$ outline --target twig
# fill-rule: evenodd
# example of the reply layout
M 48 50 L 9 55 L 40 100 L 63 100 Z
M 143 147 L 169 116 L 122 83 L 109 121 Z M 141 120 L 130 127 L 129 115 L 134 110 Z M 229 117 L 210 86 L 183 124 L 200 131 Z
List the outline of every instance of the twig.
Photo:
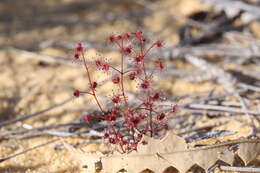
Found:
M 239 172 L 249 172 L 253 173 L 254 172 L 258 173 L 260 172 L 260 168 L 256 168 L 244 167 L 239 167 L 225 166 L 219 166 L 220 169 L 226 171 L 231 171 L 236 172 L 234 171 Z
M 225 123 L 221 123 L 214 125 L 209 125 L 201 127 L 197 127 L 183 131 L 183 130 L 179 133 L 177 134 L 181 136 L 192 132 L 196 132 L 206 130 L 211 130 L 211 129 L 225 124 L 228 122 L 223 122 Z
M 34 117 L 41 114 L 45 113 L 53 109 L 63 105 L 69 102 L 75 98 L 73 97 L 71 97 L 65 100 L 60 103 L 58 103 L 48 108 L 41 110 L 41 111 L 26 115 L 21 116 L 10 120 L 5 121 L 0 123 L 0 128 L 11 124 L 15 123 L 19 121 L 23 121 L 32 117 Z
M 25 50 L 22 50 L 14 48 L 9 48 L 9 51 L 14 52 L 19 54 L 23 54 L 26 55 L 26 58 L 38 59 L 39 60 L 51 63 L 55 63 L 68 65 L 73 66 L 79 66 L 75 63 L 72 63 L 72 58 L 66 58 L 50 56 L 46 55 L 42 55 L 38 53 L 33 52 Z
M 241 11 L 244 11 L 245 15 L 247 15 L 248 16 L 241 19 L 245 21 L 243 22 L 248 22 L 259 19 L 260 17 L 260 9 L 259 7 L 255 5 L 251 5 L 242 1 L 228 0 L 204 0 L 205 2 L 210 4 L 215 7 L 218 11 L 225 11 L 227 15 L 228 15 L 231 17 L 235 15 Z
M 28 152 L 39 148 L 44 146 L 55 142 L 60 140 L 60 138 L 56 139 L 58 138 L 54 139 L 53 139 L 41 144 L 35 146 L 24 150 L 22 151 L 8 156 L 0 159 L 0 163 L 13 158 L 20 155 L 24 154 Z
M 46 40 L 46 41 L 41 42 L 39 46 L 41 49 L 45 49 L 50 47 L 55 48 L 66 48 L 72 50 L 76 47 L 77 43 L 77 42 L 61 41 Z M 84 47 L 96 49 L 101 49 L 102 47 L 102 49 L 106 48 L 107 49 L 105 44 L 102 44 L 94 42 L 81 42 Z M 109 47 L 111 50 L 112 48 L 111 46 L 111 48 Z
M 184 107 L 190 107 L 188 106 L 194 103 L 199 103 L 203 102 L 201 103 L 209 102 L 211 100 L 215 100 L 220 99 L 225 97 L 234 95 L 236 93 L 232 92 L 226 92 L 228 93 L 221 94 L 214 96 L 209 96 L 205 98 L 202 98 L 194 99 L 191 101 L 187 103 L 181 104 L 179 104 L 179 106 Z M 241 90 L 237 90 L 237 92 L 242 93 L 246 92 L 248 90 L 246 89 L 239 89 Z
M 102 132 L 98 132 L 97 130 L 101 128 L 102 128 L 101 125 L 100 127 L 96 127 L 93 129 L 89 127 L 84 131 L 83 131 L 76 133 L 64 131 L 49 130 L 41 131 L 32 132 L 32 133 L 18 136 L 5 138 L 3 139 L 7 140 L 17 140 L 33 138 L 37 137 L 48 136 L 66 137 L 80 137 L 87 138 L 95 136 L 101 136 Z M 105 128 L 104 124 L 103 126 L 103 128 Z M 86 123 L 85 126 L 86 128 Z
M 7 138 L 5 137 L 9 135 L 14 135 L 21 134 L 33 131 L 42 131 L 48 129 L 53 129 L 62 127 L 79 126 L 84 126 L 84 124 L 82 123 L 66 123 L 62 124 L 57 124 L 46 126 L 39 127 L 30 129 L 19 129 L 15 130 L 3 131 L 0 132 L 0 138 L 1 140 L 1 137 Z
M 246 116 L 248 123 L 253 129 L 252 135 L 255 135 L 255 133 L 257 130 L 257 129 L 251 116 L 248 110 L 247 106 L 243 97 L 238 93 L 236 93 L 236 95 L 239 99 L 243 110 L 245 115 L 246 115 Z
M 184 109 L 189 109 L 187 110 L 194 109 L 208 110 L 215 111 L 227 112 L 238 113 L 242 113 L 243 115 L 244 111 L 243 109 L 227 107 L 223 106 L 212 105 L 202 104 L 191 104 L 186 106 L 185 105 Z M 256 116 L 260 116 L 260 112 L 251 110 L 248 110 L 248 113 L 253 115 Z
M 30 132 L 37 131 L 41 131 L 49 129 L 54 129 L 62 127 L 80 126 L 84 126 L 84 124 L 83 123 L 66 123 L 62 124 L 57 124 L 46 126 L 38 127 L 30 129 L 21 129 L 5 131 L 0 132 L 0 138 L 1 140 L 6 139 L 8 139 L 7 136 L 12 135 L 16 135 L 25 133 Z
M 186 142 L 190 143 L 191 142 L 204 139 L 213 138 L 221 137 L 226 136 L 233 135 L 237 133 L 235 132 L 224 130 L 217 130 L 215 131 L 210 131 L 202 132 L 198 132 L 192 135 L 188 136 L 184 138 Z
M 256 92 L 260 92 L 260 87 L 257 87 L 252 85 L 241 83 L 236 84 L 240 87 L 245 88 L 249 90 L 256 91 Z
M 40 132 L 42 131 L 40 131 L 34 132 L 30 134 L 21 135 L 21 136 L 10 137 L 7 139 L 12 140 L 19 140 L 32 138 L 45 136 L 49 136 L 64 137 L 73 137 L 80 136 L 76 133 L 73 133 L 61 131 L 47 130 L 45 131 Z

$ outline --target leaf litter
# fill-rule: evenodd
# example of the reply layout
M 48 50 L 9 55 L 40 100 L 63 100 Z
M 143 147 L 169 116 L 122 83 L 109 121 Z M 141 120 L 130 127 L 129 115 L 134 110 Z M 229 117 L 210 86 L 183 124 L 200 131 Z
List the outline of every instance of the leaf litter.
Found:
M 102 170 L 102 172 L 113 173 L 119 172 L 121 170 L 125 170 L 132 173 L 138 173 L 148 169 L 154 172 L 159 173 L 164 172 L 167 168 L 172 167 L 176 168 L 180 173 L 184 173 L 186 172 L 195 165 L 197 165 L 207 171 L 217 163 L 221 161 L 229 165 L 235 165 L 237 157 L 241 159 L 245 165 L 247 165 L 256 159 L 260 153 L 260 139 L 249 139 L 243 138 L 235 140 L 232 140 L 221 143 L 217 143 L 210 145 L 199 147 L 189 147 L 184 138 L 175 135 L 173 131 L 169 131 L 162 139 L 155 139 L 147 136 L 143 137 L 141 144 L 138 146 L 137 151 L 127 154 L 122 154 L 117 152 L 111 153 L 105 153 L 99 152 L 89 153 L 70 147 L 68 147 L 72 154 L 74 159 L 76 159 L 86 172 L 94 172 Z

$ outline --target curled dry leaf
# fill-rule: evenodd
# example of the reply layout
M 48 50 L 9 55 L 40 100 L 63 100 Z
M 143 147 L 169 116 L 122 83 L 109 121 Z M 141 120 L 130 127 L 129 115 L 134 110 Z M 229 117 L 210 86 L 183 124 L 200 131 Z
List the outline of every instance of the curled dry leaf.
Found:
M 148 169 L 158 173 L 165 171 L 169 167 L 174 167 L 181 173 L 187 172 L 192 166 L 197 165 L 206 170 L 210 169 L 213 166 L 219 161 L 222 161 L 230 165 L 234 165 L 236 156 L 240 157 L 245 164 L 246 165 L 260 155 L 260 139 L 243 139 L 235 140 L 197 148 L 188 148 L 188 147 L 184 139 L 175 135 L 173 131 L 169 131 L 163 139 L 155 139 L 145 136 L 142 140 L 144 144 L 140 143 L 136 152 L 132 152 L 129 154 L 112 153 L 114 154 L 103 154 L 99 152 L 95 153 L 85 153 L 79 150 L 73 149 L 72 153 L 75 159 L 80 160 L 80 166 L 85 168 L 86 172 L 95 172 L 102 169 L 102 172 L 111 173 L 115 173 L 121 170 L 125 170 L 131 173 L 138 173 Z

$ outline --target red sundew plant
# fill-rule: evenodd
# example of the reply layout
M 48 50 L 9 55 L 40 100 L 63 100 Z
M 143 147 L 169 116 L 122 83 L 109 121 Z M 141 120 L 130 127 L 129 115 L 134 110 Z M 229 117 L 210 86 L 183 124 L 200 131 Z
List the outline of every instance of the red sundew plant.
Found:
M 87 75 L 88 86 L 89 92 L 75 90 L 73 94 L 76 98 L 83 94 L 87 94 L 93 97 L 101 113 L 100 118 L 107 122 L 108 126 L 104 134 L 104 139 L 110 144 L 119 147 L 119 151 L 123 153 L 128 153 L 137 149 L 137 146 L 144 134 L 152 137 L 156 137 L 166 132 L 169 128 L 167 122 L 167 117 L 172 113 L 176 113 L 176 106 L 167 105 L 163 105 L 163 100 L 160 92 L 155 90 L 153 79 L 155 71 L 165 71 L 165 64 L 161 58 L 154 61 L 148 59 L 148 56 L 153 49 L 160 48 L 164 45 L 160 40 L 156 41 L 149 46 L 147 46 L 148 39 L 144 36 L 142 32 L 137 32 L 133 33 L 126 33 L 117 35 L 113 34 L 108 37 L 108 43 L 116 46 L 121 55 L 119 67 L 114 66 L 99 59 L 92 62 L 94 63 L 87 63 L 85 52 L 85 49 L 80 42 L 75 49 L 74 58 L 82 62 Z M 110 97 L 110 102 L 113 106 L 109 108 L 101 104 L 97 96 L 98 89 L 99 85 L 95 79 L 90 75 L 90 66 L 94 66 L 96 70 L 101 70 L 105 72 L 113 72 L 111 79 L 115 87 L 119 88 L 119 92 Z M 138 90 L 137 94 L 140 99 L 138 99 L 139 103 L 133 101 L 128 99 L 125 89 L 125 83 L 128 81 L 136 81 L 138 84 Z M 93 116 L 89 114 L 84 116 L 82 119 L 84 123 L 91 123 Z M 154 64 L 151 70 L 147 68 L 151 66 L 151 61 Z M 171 108 L 166 111 L 161 108 Z

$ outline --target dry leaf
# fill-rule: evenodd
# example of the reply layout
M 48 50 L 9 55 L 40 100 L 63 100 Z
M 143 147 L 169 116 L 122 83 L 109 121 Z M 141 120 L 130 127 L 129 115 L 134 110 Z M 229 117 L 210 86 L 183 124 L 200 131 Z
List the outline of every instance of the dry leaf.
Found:
M 169 167 L 174 167 L 181 173 L 187 172 L 192 166 L 197 165 L 206 170 L 212 167 L 218 161 L 222 161 L 230 165 L 234 164 L 236 155 L 240 157 L 245 164 L 247 164 L 256 158 L 260 153 L 260 139 L 241 139 L 197 148 L 187 148 L 187 145 L 184 139 L 175 135 L 173 131 L 169 131 L 163 139 L 155 139 L 145 136 L 142 140 L 144 144 L 141 143 L 138 147 L 137 152 L 133 152 L 129 154 L 125 154 L 115 153 L 106 155 L 101 153 L 93 153 L 95 154 L 81 152 L 77 151 L 72 153 L 75 157 L 81 160 L 81 166 L 84 166 L 87 172 L 94 172 L 98 169 L 102 168 L 102 171 L 108 173 L 115 173 L 121 170 L 125 170 L 131 173 L 138 173 L 148 169 L 158 173 L 165 171 Z

